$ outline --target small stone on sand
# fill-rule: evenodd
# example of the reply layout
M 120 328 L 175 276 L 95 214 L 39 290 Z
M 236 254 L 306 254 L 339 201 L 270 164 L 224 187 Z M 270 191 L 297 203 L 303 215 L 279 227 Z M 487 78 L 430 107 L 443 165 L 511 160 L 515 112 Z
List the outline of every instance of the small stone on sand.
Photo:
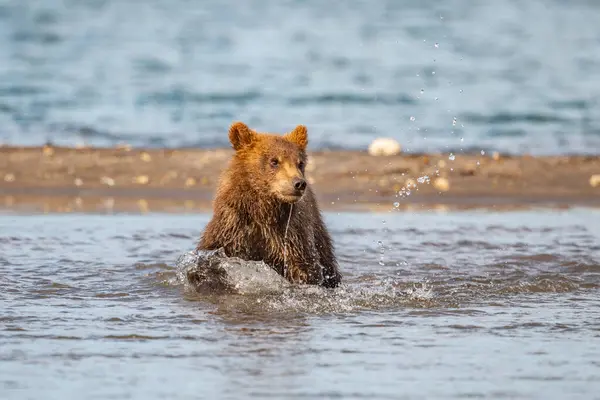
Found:
M 386 156 L 399 154 L 401 151 L 401 147 L 399 143 L 395 139 L 389 138 L 376 138 L 369 146 L 368 151 L 370 155 L 375 156 Z
M 101 179 L 101 183 L 102 183 L 108 186 L 114 186 L 115 184 L 115 183 L 114 179 L 109 177 L 103 176 Z
M 83 183 L 82 179 L 78 178 L 75 178 L 74 180 L 74 184 L 79 187 L 80 185 L 81 187 Z
M 15 175 L 11 173 L 7 173 L 6 175 L 5 173 L 4 180 L 6 182 L 14 182 L 16 178 L 15 179 Z
M 44 146 L 43 149 L 43 155 L 49 157 L 53 155 L 54 153 L 54 149 L 52 147 L 48 146 Z
M 191 187 L 196 185 L 196 179 L 191 177 L 190 177 L 186 179 L 185 184 L 186 187 Z
M 433 185 L 436 189 L 442 192 L 445 192 L 449 190 L 449 180 L 443 177 L 439 177 L 434 180 Z
M 143 185 L 147 184 L 149 181 L 149 177 L 146 175 L 141 175 L 134 178 L 134 183 L 140 184 Z
M 140 159 L 145 162 L 149 162 L 153 159 L 152 158 L 147 152 L 142 152 L 140 156 Z
M 595 174 L 590 177 L 589 182 L 592 187 L 599 187 L 600 185 L 600 174 Z

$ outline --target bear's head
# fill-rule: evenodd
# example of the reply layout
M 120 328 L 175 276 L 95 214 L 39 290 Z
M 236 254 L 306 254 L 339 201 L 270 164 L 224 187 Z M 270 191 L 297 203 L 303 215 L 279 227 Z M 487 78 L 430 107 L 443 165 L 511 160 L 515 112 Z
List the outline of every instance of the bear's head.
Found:
M 282 202 L 289 203 L 295 203 L 301 199 L 307 187 L 305 176 L 305 166 L 307 161 L 306 148 L 308 142 L 306 126 L 298 125 L 295 129 L 285 135 L 278 135 L 256 132 L 240 121 L 231 125 L 229 132 L 229 139 L 236 152 L 235 157 L 239 168 L 243 169 L 235 179 L 243 179 L 260 193 L 265 193 Z

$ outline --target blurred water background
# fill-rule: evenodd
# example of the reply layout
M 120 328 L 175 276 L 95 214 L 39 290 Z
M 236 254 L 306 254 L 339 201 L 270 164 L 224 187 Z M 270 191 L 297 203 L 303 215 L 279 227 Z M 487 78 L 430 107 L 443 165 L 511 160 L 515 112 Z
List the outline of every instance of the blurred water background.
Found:
M 138 146 L 228 146 L 226 130 L 233 120 L 243 120 L 259 130 L 282 132 L 300 123 L 309 125 L 312 148 L 365 148 L 376 136 L 396 137 L 407 151 L 461 151 L 485 149 L 532 154 L 598 153 L 600 139 L 600 2 L 590 1 L 565 1 L 553 0 L 474 2 L 460 0 L 434 1 L 330 1 L 304 0 L 268 1 L 106 0 L 0 0 L 0 141 L 6 144 L 38 145 L 50 141 L 57 144 L 113 145 L 123 141 Z

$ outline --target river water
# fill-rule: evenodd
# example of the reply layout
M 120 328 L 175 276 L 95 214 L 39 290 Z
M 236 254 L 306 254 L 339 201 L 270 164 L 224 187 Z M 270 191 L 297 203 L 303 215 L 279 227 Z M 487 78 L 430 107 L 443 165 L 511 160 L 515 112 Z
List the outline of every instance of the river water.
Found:
M 263 294 L 237 295 L 197 294 L 179 279 L 175 263 L 179 256 L 193 248 L 209 214 L 89 215 L 0 215 L 0 399 L 196 399 L 294 398 L 395 399 L 503 398 L 524 399 L 600 399 L 600 212 L 577 208 L 565 211 L 380 213 L 376 214 L 328 213 L 324 215 L 334 237 L 345 284 L 336 290 L 294 287 Z
M 227 146 L 227 129 L 233 120 L 243 120 L 259 130 L 286 132 L 301 122 L 309 127 L 311 148 L 364 148 L 378 135 L 398 138 L 406 151 L 496 150 L 520 153 L 597 153 L 600 143 L 600 2 L 588 0 L 471 1 L 461 0 L 408 1 L 233 0 L 48 0 L 42 1 L 0 0 L 0 141 L 13 144 L 41 144 L 48 140 L 58 144 L 113 145 L 122 141 L 138 146 Z

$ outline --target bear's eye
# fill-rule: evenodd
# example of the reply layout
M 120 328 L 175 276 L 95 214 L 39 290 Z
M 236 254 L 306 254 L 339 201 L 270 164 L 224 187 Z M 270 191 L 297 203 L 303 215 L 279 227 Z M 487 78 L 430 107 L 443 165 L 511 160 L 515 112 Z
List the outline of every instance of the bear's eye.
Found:
M 280 162 L 276 159 L 274 158 L 270 160 L 270 165 L 273 167 L 277 167 L 279 163 Z
M 303 170 L 305 166 L 305 163 L 302 161 L 301 160 L 298 164 L 298 168 L 301 170 Z

